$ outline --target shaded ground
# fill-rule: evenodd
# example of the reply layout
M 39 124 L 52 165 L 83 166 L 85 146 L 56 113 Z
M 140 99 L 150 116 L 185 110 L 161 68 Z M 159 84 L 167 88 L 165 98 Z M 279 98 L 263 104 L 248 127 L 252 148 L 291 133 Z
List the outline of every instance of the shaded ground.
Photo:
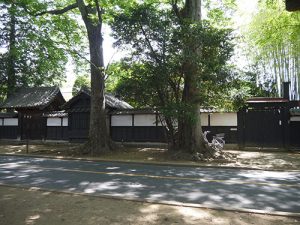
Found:
M 0 155 L 0 184 L 7 185 L 14 185 L 24 187 L 35 187 L 47 190 L 89 194 L 95 196 L 113 196 L 117 198 L 136 200 L 155 203 L 171 203 L 189 206 L 194 205 L 216 209 L 245 210 L 252 213 L 254 209 L 265 213 L 292 213 L 300 217 L 300 185 L 300 176 L 299 171 L 272 171 L 237 169 L 200 167 L 166 166 L 133 163 L 82 161 L 76 160 L 63 160 L 46 158 Z
M 89 225 L 107 225 L 130 224 L 134 225 L 145 224 L 160 224 L 169 225 L 173 224 L 188 225 L 194 225 L 198 224 L 205 225 L 211 224 L 218 225 L 244 225 L 248 224 L 265 225 L 295 225 L 300 223 L 299 218 L 263 215 L 257 214 L 232 212 L 194 208 L 143 203 L 129 201 L 90 197 L 73 194 L 66 194 L 6 187 L 0 186 L 0 224 L 19 225 L 27 225 L 38 224 L 49 225 L 56 224 L 67 225 L 65 224 L 80 225 L 84 224 Z
M 177 159 L 170 155 L 166 149 L 160 148 L 122 148 L 115 152 L 106 154 L 100 157 L 93 157 L 93 159 L 106 160 L 129 161 L 151 162 L 164 163 L 171 163 L 195 165 L 208 166 L 221 166 L 242 167 L 264 169 L 300 170 L 300 152 L 290 152 L 292 151 L 281 152 L 251 151 L 225 150 L 231 152 L 237 155 L 237 158 L 233 161 L 199 162 L 194 162 Z M 46 144 L 42 145 L 29 145 L 29 153 L 35 155 L 47 155 L 61 157 L 71 157 L 91 159 L 88 155 L 84 156 L 79 156 L 76 153 L 76 149 L 77 145 L 67 144 Z M 0 147 L 0 153 L 21 154 L 26 154 L 26 145 L 8 145 L 2 144 Z

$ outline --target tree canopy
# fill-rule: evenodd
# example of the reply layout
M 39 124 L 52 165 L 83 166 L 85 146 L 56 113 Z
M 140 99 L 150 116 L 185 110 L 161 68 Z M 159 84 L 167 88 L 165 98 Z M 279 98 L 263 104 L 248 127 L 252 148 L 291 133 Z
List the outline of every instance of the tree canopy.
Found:
M 0 44 L 1 48 L 0 59 L 0 80 L 2 92 L 4 96 L 12 94 L 18 86 L 35 86 L 59 84 L 65 79 L 65 66 L 70 56 L 77 60 L 79 59 L 77 55 L 73 54 L 75 49 L 80 52 L 82 32 L 81 28 L 76 21 L 71 15 L 57 16 L 52 18 L 46 17 L 37 17 L 35 13 L 46 8 L 50 3 L 36 0 L 22 0 L 18 1 L 0 1 L 1 13 L 0 24 Z M 58 0 L 55 4 L 61 4 Z
M 281 96 L 282 88 L 281 90 L 282 82 L 287 81 L 291 82 L 292 99 L 299 99 L 299 81 L 300 73 L 299 69 L 300 61 L 300 16 L 299 12 L 286 12 L 283 0 L 277 1 L 269 1 L 265 0 L 260 2 L 258 12 L 254 16 L 249 27 L 245 30 L 244 34 L 247 38 L 248 47 L 248 53 L 255 67 L 255 72 L 257 75 L 257 82 L 267 90 L 273 92 L 275 96 Z
M 88 76 L 86 75 L 78 75 L 76 79 L 73 86 L 72 91 L 72 95 L 74 96 L 83 88 L 90 88 L 90 80 Z
M 192 20 L 188 17 L 182 17 L 176 14 L 180 12 L 177 4 L 172 7 L 159 7 L 155 4 L 141 4 L 116 15 L 112 27 L 117 46 L 126 46 L 133 51 L 131 55 L 122 62 L 121 66 L 128 71 L 118 84 L 116 90 L 120 94 L 127 97 L 132 104 L 133 99 L 140 104 L 157 108 L 163 113 L 169 132 L 170 138 L 175 142 L 181 138 L 175 134 L 174 120 L 178 126 L 178 132 L 185 131 L 180 126 L 195 124 L 195 121 L 199 121 L 199 105 L 204 107 L 216 102 L 222 91 L 226 88 L 225 84 L 229 81 L 230 75 L 227 63 L 232 53 L 233 47 L 231 41 L 232 37 L 230 29 L 222 29 L 214 27 L 209 21 L 202 21 Z M 189 152 L 198 151 L 192 148 L 187 147 Z M 194 140 L 192 135 L 184 141 Z

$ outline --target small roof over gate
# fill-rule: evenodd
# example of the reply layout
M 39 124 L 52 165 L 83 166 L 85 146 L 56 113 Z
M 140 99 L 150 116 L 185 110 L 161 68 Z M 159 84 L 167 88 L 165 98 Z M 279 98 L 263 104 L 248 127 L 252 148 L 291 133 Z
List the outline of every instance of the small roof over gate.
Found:
M 259 97 L 254 97 L 256 98 L 251 98 L 246 101 L 248 103 L 280 103 L 289 102 L 289 100 L 284 98 L 275 98 Z
M 55 107 L 53 108 L 57 108 L 61 105 L 65 103 L 65 100 L 62 95 L 60 91 L 59 87 L 55 86 L 51 87 L 36 87 L 22 88 L 4 102 L 0 107 L 0 109 L 17 109 L 15 110 L 24 109 L 35 109 L 42 110 L 46 108 L 52 104 L 53 103 L 55 103 Z

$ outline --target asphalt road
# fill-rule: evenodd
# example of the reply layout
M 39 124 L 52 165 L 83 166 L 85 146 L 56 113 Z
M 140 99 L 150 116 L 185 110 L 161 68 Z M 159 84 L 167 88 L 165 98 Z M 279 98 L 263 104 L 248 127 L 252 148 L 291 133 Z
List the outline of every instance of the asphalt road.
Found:
M 105 196 L 111 196 L 129 199 L 147 200 L 153 202 L 161 202 L 194 204 L 205 207 L 244 210 L 254 210 L 271 212 L 279 212 L 300 213 L 300 174 L 296 172 L 289 172 L 267 171 L 213 168 L 162 166 L 126 163 L 100 162 L 65 160 L 11 156 L 0 156 L 0 185 L 14 185 L 24 187 L 35 187 L 54 190 Z

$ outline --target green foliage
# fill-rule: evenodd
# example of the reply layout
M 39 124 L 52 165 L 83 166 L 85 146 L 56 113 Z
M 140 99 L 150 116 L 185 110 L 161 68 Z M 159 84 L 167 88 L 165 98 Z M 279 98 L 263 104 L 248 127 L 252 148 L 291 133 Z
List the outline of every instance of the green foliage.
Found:
M 76 61 L 80 60 L 78 55 L 74 54 L 74 48 L 80 53 L 82 38 L 82 29 L 77 23 L 74 17 L 66 15 L 56 16 L 52 18 L 48 16 L 35 16 L 34 14 L 45 9 L 49 5 L 54 7 L 62 4 L 63 1 L 48 2 L 36 0 L 22 0 L 18 1 L 0 1 L 0 8 L 1 15 L 0 24 L 0 44 L 2 51 L 0 54 L 0 81 L 3 93 L 7 93 L 7 84 L 8 80 L 11 75 L 8 71 L 9 60 L 13 62 L 13 67 L 15 75 L 15 86 L 35 86 L 59 84 L 65 79 L 65 67 L 70 55 Z M 12 24 L 16 28 L 12 31 Z
M 236 0 L 225 0 L 221 1 L 213 0 L 203 0 L 204 5 L 204 9 L 207 13 L 207 18 L 213 25 L 221 28 L 228 27 L 232 27 L 233 23 L 232 21 L 233 15 L 233 14 L 236 10 L 237 9 Z
M 75 96 L 81 89 L 86 88 L 90 89 L 90 80 L 88 75 L 78 75 L 76 79 L 73 86 L 72 91 L 72 95 Z
M 134 106 L 159 108 L 165 115 L 175 118 L 181 115 L 188 117 L 192 117 L 188 115 L 190 106 L 186 104 L 182 101 L 183 95 L 184 79 L 187 67 L 192 63 L 196 66 L 195 71 L 197 74 L 197 84 L 201 91 L 198 95 L 197 101 L 203 106 L 212 106 L 216 104 L 216 98 L 222 98 L 230 74 L 229 69 L 226 64 L 232 53 L 233 47 L 231 40 L 231 30 L 227 29 L 219 29 L 214 27 L 207 21 L 192 24 L 180 21 L 168 7 L 160 7 L 150 4 L 141 4 L 116 15 L 112 27 L 114 36 L 117 40 L 116 45 L 131 50 L 131 56 L 123 61 L 122 66 L 123 70 L 127 71 L 126 76 L 119 80 L 115 90 Z
M 229 110 L 237 111 L 245 106 L 246 100 L 252 97 L 274 97 L 276 93 L 275 94 L 274 84 L 270 81 L 266 81 L 266 83 L 257 85 L 257 74 L 250 71 L 245 72 L 243 71 L 236 71 L 232 76 L 231 80 L 228 86 L 227 92 L 223 93 L 229 97 L 223 98 L 224 102 L 222 104 L 224 109 Z M 270 90 L 265 90 L 267 85 L 272 85 L 267 88 Z
M 259 6 L 259 12 L 254 16 L 249 28 L 244 32 L 249 46 L 248 50 L 251 56 L 253 64 L 257 65 L 258 82 L 262 85 L 268 81 L 272 83 L 276 83 L 276 95 L 281 97 L 281 86 L 283 81 L 291 81 L 291 89 L 293 94 L 292 98 L 299 99 L 299 82 L 300 72 L 299 68 L 300 60 L 300 16 L 299 12 L 290 13 L 285 10 L 284 0 L 273 1 L 261 0 Z

